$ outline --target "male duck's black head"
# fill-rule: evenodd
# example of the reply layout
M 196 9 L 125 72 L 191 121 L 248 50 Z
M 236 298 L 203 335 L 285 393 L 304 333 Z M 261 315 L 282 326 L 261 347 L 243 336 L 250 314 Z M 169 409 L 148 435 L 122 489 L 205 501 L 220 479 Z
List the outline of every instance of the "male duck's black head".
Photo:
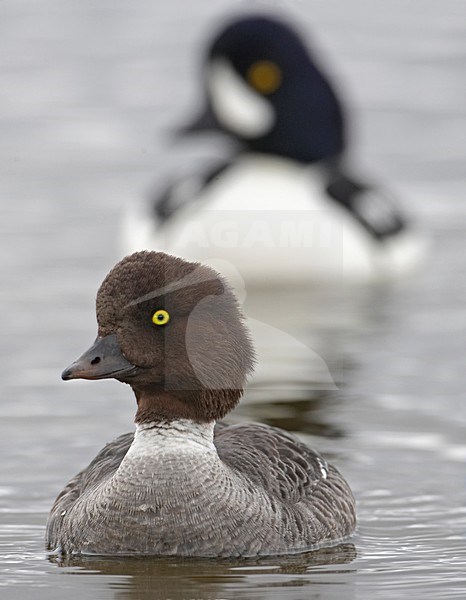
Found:
M 93 346 L 62 373 L 64 379 L 92 379 L 115 378 L 131 385 L 138 400 L 137 422 L 168 419 L 189 418 L 199 422 L 220 419 L 236 405 L 242 393 L 245 380 L 253 365 L 253 350 L 235 297 L 223 280 L 210 268 L 157 252 L 139 252 L 125 258 L 112 269 L 103 282 L 97 294 L 96 308 L 98 325 L 98 336 Z
M 340 103 L 326 77 L 314 62 L 305 46 L 293 30 L 279 21 L 266 16 L 255 16 L 240 19 L 227 26 L 211 45 L 206 62 L 206 112 L 189 130 L 215 128 L 231 134 L 251 150 L 281 155 L 305 162 L 311 162 L 339 155 L 344 149 L 344 122 Z

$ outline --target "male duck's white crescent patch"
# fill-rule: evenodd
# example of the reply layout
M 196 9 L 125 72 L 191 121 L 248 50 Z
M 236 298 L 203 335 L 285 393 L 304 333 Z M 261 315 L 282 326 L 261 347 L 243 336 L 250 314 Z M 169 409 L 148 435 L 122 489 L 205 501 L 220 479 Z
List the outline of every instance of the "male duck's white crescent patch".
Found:
M 214 59 L 209 67 L 207 83 L 209 87 L 211 101 L 213 110 L 217 118 L 224 127 L 237 135 L 251 139 L 264 135 L 273 127 L 275 120 L 275 114 L 271 104 L 248 86 L 235 71 L 230 63 L 224 59 Z

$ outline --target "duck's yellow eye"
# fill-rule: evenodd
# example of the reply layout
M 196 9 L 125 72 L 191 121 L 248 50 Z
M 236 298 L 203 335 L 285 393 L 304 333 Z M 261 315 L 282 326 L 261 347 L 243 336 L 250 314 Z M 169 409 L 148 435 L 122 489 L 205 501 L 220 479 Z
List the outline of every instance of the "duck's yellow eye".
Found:
M 170 315 L 167 311 L 163 309 L 158 309 L 160 310 L 155 311 L 152 316 L 152 322 L 156 325 L 164 325 L 168 323 L 170 319 Z
M 276 91 L 282 83 L 282 74 L 281 70 L 276 63 L 266 60 L 261 60 L 252 64 L 247 71 L 246 77 L 250 85 L 262 94 L 270 94 Z

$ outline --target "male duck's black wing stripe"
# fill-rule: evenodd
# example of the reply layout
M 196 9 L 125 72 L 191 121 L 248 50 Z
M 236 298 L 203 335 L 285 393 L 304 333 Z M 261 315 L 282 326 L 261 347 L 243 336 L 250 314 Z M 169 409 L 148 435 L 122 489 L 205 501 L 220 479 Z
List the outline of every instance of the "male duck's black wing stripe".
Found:
M 59 532 L 61 518 L 66 512 L 86 490 L 95 488 L 101 481 L 106 480 L 116 472 L 133 441 L 134 437 L 134 433 L 128 433 L 120 436 L 105 446 L 96 456 L 89 465 L 70 480 L 56 499 L 50 513 L 46 531 L 47 545 L 49 549 L 53 549 L 56 544 L 56 537 L 55 532 Z
M 352 214 L 357 221 L 365 228 L 372 237 L 379 241 L 383 241 L 403 230 L 406 225 L 405 221 L 394 205 L 393 200 L 388 193 L 375 189 L 348 176 L 339 170 L 335 170 L 331 174 L 326 189 L 329 196 Z
M 275 428 L 255 423 L 234 425 L 216 429 L 214 441 L 221 460 L 234 470 L 247 476 L 251 484 L 261 486 L 268 494 L 272 494 L 285 502 L 297 503 L 308 496 L 319 482 L 327 478 L 329 468 L 322 456 L 308 447 L 293 436 Z
M 187 176 L 176 181 L 167 186 L 162 193 L 153 200 L 153 206 L 158 222 L 163 223 L 170 219 L 179 209 L 190 203 L 195 202 L 199 199 L 200 193 L 213 182 L 217 180 L 224 171 L 231 165 L 231 160 L 217 165 L 204 174 L 199 174 Z

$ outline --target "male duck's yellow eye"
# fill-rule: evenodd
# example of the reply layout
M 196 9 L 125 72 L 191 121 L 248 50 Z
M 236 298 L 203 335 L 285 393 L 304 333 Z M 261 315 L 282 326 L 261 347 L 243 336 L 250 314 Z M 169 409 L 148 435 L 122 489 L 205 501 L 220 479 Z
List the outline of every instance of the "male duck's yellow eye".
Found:
M 270 94 L 276 91 L 282 83 L 282 74 L 281 70 L 276 63 L 266 60 L 262 60 L 254 63 L 247 69 L 246 77 L 250 85 L 262 94 Z
M 152 316 L 152 322 L 156 325 L 164 325 L 168 323 L 170 319 L 170 315 L 167 311 L 163 309 L 158 309 L 160 310 L 155 311 Z

